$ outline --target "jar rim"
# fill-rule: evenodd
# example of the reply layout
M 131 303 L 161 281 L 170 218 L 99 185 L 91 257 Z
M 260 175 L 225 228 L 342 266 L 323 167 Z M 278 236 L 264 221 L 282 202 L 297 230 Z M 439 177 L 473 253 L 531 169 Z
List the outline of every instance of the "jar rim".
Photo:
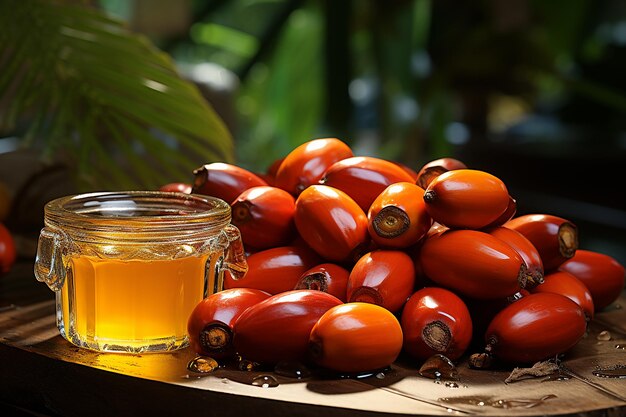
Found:
M 47 203 L 44 210 L 45 223 L 51 226 L 77 228 L 85 231 L 92 230 L 104 232 L 109 231 L 135 233 L 147 232 L 148 230 L 169 231 L 173 232 L 183 227 L 187 229 L 220 229 L 230 224 L 231 208 L 225 201 L 218 198 L 205 195 L 158 191 L 106 191 L 72 195 L 61 197 Z

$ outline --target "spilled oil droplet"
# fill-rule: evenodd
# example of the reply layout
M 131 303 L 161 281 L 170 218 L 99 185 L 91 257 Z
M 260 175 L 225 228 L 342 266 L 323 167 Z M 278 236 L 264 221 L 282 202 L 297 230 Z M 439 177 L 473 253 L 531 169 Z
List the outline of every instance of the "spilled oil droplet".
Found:
M 279 375 L 290 378 L 295 378 L 300 379 L 309 377 L 311 375 L 311 371 L 307 367 L 301 363 L 296 361 L 282 361 L 277 363 L 274 369 L 274 372 Z
M 617 349 L 626 350 L 626 344 L 616 344 L 615 347 Z
M 360 373 L 344 373 L 337 375 L 340 379 L 360 379 L 369 378 L 376 375 L 375 374 L 374 372 L 362 372 Z
M 452 361 L 444 355 L 436 354 L 426 360 L 419 370 L 419 374 L 424 377 L 434 379 L 447 379 L 458 380 L 458 370 Z
M 461 387 L 455 382 L 451 382 L 449 381 L 445 383 L 445 386 L 448 388 L 453 388 L 453 389 Z
M 552 393 L 539 398 L 500 399 L 487 398 L 485 397 L 450 397 L 438 398 L 439 401 L 457 405 L 471 405 L 481 407 L 489 407 L 505 409 L 516 408 L 530 408 L 538 406 L 550 399 L 558 397 Z
M 597 340 L 604 341 L 610 341 L 611 339 L 611 334 L 609 331 L 603 330 L 605 331 L 600 332 L 596 337 Z
M 618 365 L 613 367 L 597 369 L 591 372 L 594 376 L 604 378 L 615 378 L 622 379 L 626 378 L 626 365 Z
M 568 374 L 560 372 L 556 372 L 550 375 L 549 375 L 540 382 L 559 381 L 565 381 L 571 379 L 571 378 Z
M 190 361 L 187 366 L 187 370 L 197 373 L 208 373 L 213 371 L 219 367 L 218 362 L 214 359 L 210 357 L 204 356 L 198 356 Z
M 251 385 L 256 386 L 264 388 L 271 388 L 279 386 L 279 384 L 276 378 L 271 375 L 259 375 L 255 377 L 252 380 Z
M 237 363 L 237 368 L 242 371 L 248 371 L 248 372 L 257 370 L 260 366 L 261 365 L 257 363 L 249 360 L 243 359 L 242 359 Z
M 343 379 L 362 379 L 374 377 L 378 379 L 383 379 L 389 374 L 393 374 L 394 370 L 390 367 L 385 367 L 387 368 L 370 371 L 366 371 L 353 373 L 330 373 L 326 376 L 333 377 Z

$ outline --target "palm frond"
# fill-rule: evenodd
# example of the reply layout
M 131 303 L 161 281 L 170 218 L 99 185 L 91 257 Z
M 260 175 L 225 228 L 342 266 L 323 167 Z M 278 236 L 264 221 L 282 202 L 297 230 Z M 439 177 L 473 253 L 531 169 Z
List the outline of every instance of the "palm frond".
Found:
M 49 0 L 26 0 L 22 2 L 0 2 L 0 110 L 0 133 L 21 131 L 25 145 L 39 147 L 44 155 L 68 157 L 76 166 L 78 177 L 83 188 L 154 188 L 166 181 L 190 181 L 192 169 L 206 162 L 219 160 L 233 162 L 233 140 L 224 124 L 194 85 L 180 77 L 170 57 L 156 48 L 144 37 L 133 34 L 120 22 L 106 16 L 96 9 Z

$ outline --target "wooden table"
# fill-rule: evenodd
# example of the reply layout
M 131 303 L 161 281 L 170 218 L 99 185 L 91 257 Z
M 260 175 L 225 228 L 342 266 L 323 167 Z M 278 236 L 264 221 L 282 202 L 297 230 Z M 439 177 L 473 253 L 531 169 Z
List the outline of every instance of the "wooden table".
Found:
M 490 416 L 499 415 L 522 416 L 556 415 L 617 417 L 626 415 L 626 379 L 611 379 L 596 377 L 591 373 L 596 369 L 626 363 L 626 350 L 615 346 L 626 346 L 626 295 L 622 297 L 591 323 L 587 337 L 565 356 L 564 365 L 571 379 L 543 381 L 539 378 L 504 384 L 510 370 L 478 371 L 469 369 L 466 363 L 459 364 L 460 378 L 457 389 L 419 376 L 417 371 L 419 364 L 397 363 L 385 374 L 361 379 L 338 379 L 313 377 L 302 379 L 288 378 L 268 372 L 220 369 L 204 376 L 187 371 L 187 363 L 196 356 L 189 348 L 170 353 L 137 355 L 99 353 L 77 348 L 64 340 L 56 330 L 54 297 L 47 287 L 34 279 L 30 262 L 15 265 L 10 274 L 0 278 L 0 415 L 49 416 L 226 416 L 235 415 L 274 416 L 326 416 L 471 415 Z M 250 380 L 261 373 L 275 376 L 280 386 L 267 388 L 250 385 Z M 611 340 L 599 341 L 596 336 L 605 329 L 611 333 Z

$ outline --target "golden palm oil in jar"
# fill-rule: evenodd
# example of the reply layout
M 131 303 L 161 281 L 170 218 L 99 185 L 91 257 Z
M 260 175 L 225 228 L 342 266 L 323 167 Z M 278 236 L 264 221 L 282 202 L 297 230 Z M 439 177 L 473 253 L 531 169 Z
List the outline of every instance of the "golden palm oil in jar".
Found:
M 186 324 L 192 310 L 205 296 L 222 289 L 223 274 L 227 269 L 235 278 L 243 275 L 247 269 L 239 232 L 230 222 L 230 207 L 223 201 L 212 197 L 162 192 L 109 192 L 65 197 L 49 202 L 45 208 L 45 226 L 41 232 L 35 268 L 36 279 L 46 282 L 56 293 L 57 325 L 63 337 L 76 345 L 100 351 L 131 352 L 165 351 L 185 347 L 188 343 Z

